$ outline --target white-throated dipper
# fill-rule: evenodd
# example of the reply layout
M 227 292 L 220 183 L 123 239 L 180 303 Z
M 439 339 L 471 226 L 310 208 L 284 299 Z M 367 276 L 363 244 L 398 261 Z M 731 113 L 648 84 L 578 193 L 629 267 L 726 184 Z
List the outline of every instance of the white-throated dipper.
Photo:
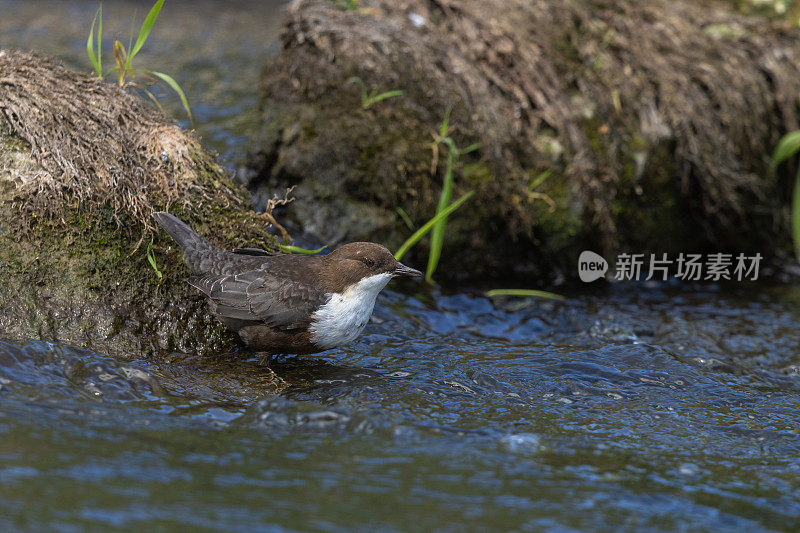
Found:
M 186 262 L 194 276 L 188 279 L 189 283 L 203 292 L 209 299 L 212 313 L 230 329 L 237 332 L 244 342 L 253 349 L 274 354 L 309 354 L 343 346 L 355 340 L 370 318 L 378 294 L 393 276 L 421 277 L 421 273 L 398 262 L 386 248 L 376 243 L 356 242 L 343 245 L 328 255 L 283 254 L 269 255 L 265 251 L 246 249 L 229 252 L 212 245 L 175 216 L 165 212 L 155 212 L 154 217 L 164 230 L 183 248 Z

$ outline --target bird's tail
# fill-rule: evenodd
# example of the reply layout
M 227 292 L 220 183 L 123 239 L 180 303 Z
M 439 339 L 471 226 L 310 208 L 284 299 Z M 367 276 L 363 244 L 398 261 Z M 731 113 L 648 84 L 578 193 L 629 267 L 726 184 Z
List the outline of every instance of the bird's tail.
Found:
M 160 226 L 183 248 L 187 265 L 194 274 L 206 274 L 215 271 L 215 266 L 227 253 L 211 244 L 193 230 L 186 224 L 175 216 L 165 212 L 155 212 L 153 216 Z

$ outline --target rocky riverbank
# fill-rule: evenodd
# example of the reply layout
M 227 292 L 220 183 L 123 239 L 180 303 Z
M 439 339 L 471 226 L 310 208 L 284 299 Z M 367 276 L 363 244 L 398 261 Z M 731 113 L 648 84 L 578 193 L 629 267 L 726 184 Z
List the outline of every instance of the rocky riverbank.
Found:
M 368 0 L 349 10 L 329 0 L 297 0 L 290 5 L 279 52 L 267 63 L 262 76 L 262 127 L 252 149 L 247 185 L 264 197 L 291 184 L 304 201 L 291 206 L 288 215 L 296 225 L 324 243 L 369 239 L 395 246 L 434 214 L 445 173 L 447 146 L 434 143 L 448 109 L 451 136 L 459 148 L 480 142 L 480 148 L 457 161 L 454 196 L 475 189 L 476 195 L 450 218 L 438 280 L 500 278 L 524 274 L 529 281 L 575 276 L 574 263 L 580 250 L 591 249 L 612 256 L 617 252 L 757 251 L 774 260 L 788 252 L 788 207 L 793 175 L 768 176 L 769 156 L 781 135 L 798 127 L 800 72 L 800 34 L 782 23 L 743 15 L 725 5 L 678 1 L 593 0 L 589 2 L 415 0 L 401 5 L 383 0 Z M 370 103 L 369 96 L 397 90 L 403 94 Z M 427 250 L 419 247 L 416 260 L 423 261 Z

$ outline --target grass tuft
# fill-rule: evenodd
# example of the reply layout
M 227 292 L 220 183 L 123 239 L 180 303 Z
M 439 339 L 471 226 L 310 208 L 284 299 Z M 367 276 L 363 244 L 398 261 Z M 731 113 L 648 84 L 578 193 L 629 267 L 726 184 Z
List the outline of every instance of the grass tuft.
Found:
M 447 156 L 442 190 L 436 212 L 437 216 L 448 208 L 452 195 L 454 171 L 460 157 L 479 148 L 481 144 L 475 143 L 463 149 L 459 149 L 450 135 L 451 128 L 449 123 L 451 108 L 446 111 L 437 136 L 435 136 L 434 145 L 434 159 L 438 161 L 438 149 L 440 144 L 447 147 Z M 432 283 L 432 277 L 438 265 L 443 245 L 446 226 L 446 216 L 438 217 L 431 234 L 431 244 L 425 278 L 427 282 Z
M 387 99 L 400 96 L 403 94 L 403 90 L 394 90 L 378 93 L 376 88 L 373 87 L 372 91 L 368 93 L 365 84 L 361 78 L 355 76 L 348 79 L 346 83 L 355 83 L 359 85 L 361 89 L 361 97 L 362 109 L 366 110 L 374 104 Z
M 98 78 L 104 78 L 113 72 L 116 73 L 117 83 L 121 88 L 135 87 L 143 91 L 160 107 L 159 103 L 151 93 L 143 86 L 133 81 L 138 73 L 150 83 L 156 83 L 159 79 L 163 82 L 177 94 L 189 118 L 193 123 L 193 118 L 186 95 L 174 78 L 166 74 L 142 68 L 134 68 L 133 60 L 145 44 L 150 33 L 163 6 L 165 0 L 157 0 L 148 13 L 139 31 L 134 43 L 133 38 L 133 20 L 128 46 L 123 45 L 119 40 L 115 40 L 112 46 L 116 66 L 103 73 L 102 64 L 102 6 L 98 9 L 92 22 L 87 43 L 87 54 Z M 95 27 L 97 27 L 96 40 L 94 33 Z
M 148 244 L 147 253 L 147 257 L 148 261 L 152 267 L 158 279 L 162 279 L 163 275 L 157 266 L 157 265 L 154 253 L 152 249 L 152 241 Z
M 431 231 L 430 248 L 425 278 L 428 283 L 433 283 L 433 275 L 440 261 L 443 244 L 447 217 L 475 194 L 474 190 L 467 192 L 454 202 L 451 202 L 455 169 L 461 156 L 477 149 L 481 146 L 478 142 L 460 150 L 450 136 L 453 129 L 450 124 L 451 106 L 447 109 L 437 132 L 433 133 L 434 141 L 431 146 L 433 153 L 431 168 L 431 175 L 435 174 L 438 167 L 440 146 L 447 147 L 447 155 L 444 180 L 435 215 L 407 239 L 394 255 L 398 260 L 426 234 Z M 398 213 L 408 226 L 413 227 L 406 213 L 398 207 Z
M 436 223 L 445 218 L 458 208 L 476 192 L 474 191 L 469 191 L 444 209 L 440 211 L 420 228 L 404 242 L 395 254 L 395 259 L 400 260 L 410 248 L 414 246 L 417 242 L 433 228 Z

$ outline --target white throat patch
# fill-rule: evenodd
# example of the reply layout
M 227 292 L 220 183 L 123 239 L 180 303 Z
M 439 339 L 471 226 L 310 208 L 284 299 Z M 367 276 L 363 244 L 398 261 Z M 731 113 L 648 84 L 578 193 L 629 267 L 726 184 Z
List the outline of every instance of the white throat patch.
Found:
M 319 347 L 328 349 L 342 346 L 354 341 L 364 328 L 371 316 L 378 293 L 383 289 L 392 277 L 388 272 L 367 277 L 348 287 L 341 293 L 333 293 L 328 302 L 322 306 L 312 315 L 309 330 L 311 334 L 311 340 Z

